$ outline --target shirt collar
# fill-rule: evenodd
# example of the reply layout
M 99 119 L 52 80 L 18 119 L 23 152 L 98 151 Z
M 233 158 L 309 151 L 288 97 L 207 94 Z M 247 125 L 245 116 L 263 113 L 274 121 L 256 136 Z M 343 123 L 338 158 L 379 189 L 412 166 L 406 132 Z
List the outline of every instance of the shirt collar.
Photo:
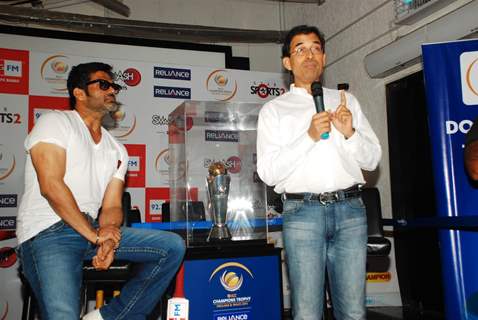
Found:
M 291 84 L 290 87 L 290 92 L 304 96 L 311 96 L 307 91 L 305 88 L 300 87 L 296 87 L 295 84 Z

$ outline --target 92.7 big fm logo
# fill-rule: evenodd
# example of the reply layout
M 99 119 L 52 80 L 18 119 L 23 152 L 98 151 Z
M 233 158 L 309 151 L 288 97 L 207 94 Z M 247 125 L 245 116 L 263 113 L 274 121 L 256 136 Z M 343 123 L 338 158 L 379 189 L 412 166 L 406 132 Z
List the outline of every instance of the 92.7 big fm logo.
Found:
M 15 94 L 28 94 L 29 82 L 29 52 L 24 50 L 17 50 L 0 48 L 0 93 Z

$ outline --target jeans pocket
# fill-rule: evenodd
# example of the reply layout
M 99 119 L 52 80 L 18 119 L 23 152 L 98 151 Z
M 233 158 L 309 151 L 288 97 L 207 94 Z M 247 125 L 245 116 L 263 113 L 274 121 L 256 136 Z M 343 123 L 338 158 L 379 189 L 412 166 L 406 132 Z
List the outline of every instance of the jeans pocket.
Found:
M 65 227 L 65 224 L 63 220 L 60 220 L 49 227 L 43 230 L 35 236 L 35 239 L 46 237 L 51 234 L 56 233 L 61 230 Z
M 363 201 L 361 197 L 353 197 L 355 198 L 350 198 L 345 201 L 345 203 L 350 209 L 359 210 L 365 210 L 365 206 Z
M 293 214 L 300 210 L 303 206 L 304 205 L 304 201 L 302 200 L 285 200 L 283 203 L 283 210 L 282 214 Z

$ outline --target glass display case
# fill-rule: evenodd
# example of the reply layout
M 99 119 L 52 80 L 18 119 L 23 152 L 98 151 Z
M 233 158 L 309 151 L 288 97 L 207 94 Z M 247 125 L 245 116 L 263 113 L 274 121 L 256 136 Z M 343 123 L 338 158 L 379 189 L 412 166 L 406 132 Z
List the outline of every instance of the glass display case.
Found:
M 238 244 L 245 241 L 267 241 L 268 224 L 266 214 L 266 187 L 256 173 L 256 135 L 258 114 L 261 104 L 229 102 L 205 102 L 187 101 L 178 106 L 169 116 L 169 170 L 170 188 L 169 221 L 171 228 L 183 234 L 188 247 L 214 245 L 218 243 Z M 225 169 L 222 173 L 221 166 Z

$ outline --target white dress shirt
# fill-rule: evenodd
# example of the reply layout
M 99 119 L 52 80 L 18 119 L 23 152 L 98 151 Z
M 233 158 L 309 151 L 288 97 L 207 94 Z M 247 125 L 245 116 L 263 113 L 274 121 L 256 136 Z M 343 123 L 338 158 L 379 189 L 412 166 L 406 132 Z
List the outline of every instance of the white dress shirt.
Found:
M 328 139 L 314 142 L 307 132 L 312 118 L 316 111 L 313 98 L 305 89 L 291 85 L 290 91 L 266 103 L 260 111 L 258 123 L 257 150 L 257 170 L 260 177 L 267 185 L 275 186 L 275 192 L 280 193 L 286 192 L 291 193 L 309 192 L 318 193 L 334 191 L 365 183 L 361 169 L 374 171 L 381 157 L 381 147 L 377 138 L 364 115 L 357 100 L 353 95 L 346 93 L 347 107 L 352 112 L 354 133 L 348 140 L 333 125 Z M 340 91 L 324 88 L 324 103 L 326 111 L 334 111 L 340 103 Z

